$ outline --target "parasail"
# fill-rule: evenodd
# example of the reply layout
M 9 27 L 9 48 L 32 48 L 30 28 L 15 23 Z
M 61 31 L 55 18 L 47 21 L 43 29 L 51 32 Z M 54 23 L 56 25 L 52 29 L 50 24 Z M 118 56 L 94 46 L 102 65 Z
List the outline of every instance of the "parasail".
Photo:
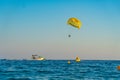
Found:
M 72 17 L 73 18 L 69 18 L 67 22 L 67 24 L 79 29 L 80 29 L 82 24 L 81 21 L 76 18 Z

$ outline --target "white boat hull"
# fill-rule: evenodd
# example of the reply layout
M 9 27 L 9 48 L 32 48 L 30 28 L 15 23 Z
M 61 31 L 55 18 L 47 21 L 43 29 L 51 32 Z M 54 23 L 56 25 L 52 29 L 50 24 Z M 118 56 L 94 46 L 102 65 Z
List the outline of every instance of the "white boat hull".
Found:
M 45 58 L 36 58 L 38 59 L 34 59 L 37 60 L 45 60 Z

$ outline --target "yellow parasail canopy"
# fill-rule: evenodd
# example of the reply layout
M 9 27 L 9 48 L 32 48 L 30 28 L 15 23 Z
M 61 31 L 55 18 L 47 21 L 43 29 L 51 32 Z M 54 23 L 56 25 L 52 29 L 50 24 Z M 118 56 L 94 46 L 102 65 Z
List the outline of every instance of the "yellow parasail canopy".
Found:
M 69 18 L 67 22 L 67 24 L 68 24 L 76 28 L 80 29 L 82 24 L 81 21 L 76 18 L 72 17 L 74 18 Z

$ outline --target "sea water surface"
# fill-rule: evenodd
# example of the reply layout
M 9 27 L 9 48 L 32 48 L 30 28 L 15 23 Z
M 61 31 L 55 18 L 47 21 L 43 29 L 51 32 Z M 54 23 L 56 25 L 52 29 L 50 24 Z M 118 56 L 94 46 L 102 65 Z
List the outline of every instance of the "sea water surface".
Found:
M 67 61 L 69 60 L 47 60 L 43 61 L 27 60 L 2 60 L 1 58 L 0 63 L 0 80 L 120 80 L 120 70 L 117 70 L 117 66 L 120 65 L 120 61 L 114 60 L 80 60 L 82 61 L 78 63 L 73 60 L 71 60 L 71 64 L 68 64 Z

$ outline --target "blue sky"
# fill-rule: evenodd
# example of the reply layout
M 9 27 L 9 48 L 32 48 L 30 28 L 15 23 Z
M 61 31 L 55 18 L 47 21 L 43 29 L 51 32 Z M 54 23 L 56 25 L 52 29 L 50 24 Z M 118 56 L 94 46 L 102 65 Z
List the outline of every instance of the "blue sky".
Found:
M 120 17 L 120 1 L 118 0 L 0 0 L 0 58 L 16 59 L 20 59 L 25 58 L 30 59 L 32 54 L 37 54 L 43 56 L 48 59 L 73 59 L 77 56 L 78 56 L 82 59 L 120 59 L 120 30 L 120 23 L 119 25 Z M 70 26 L 66 24 L 67 20 L 71 17 L 75 17 L 81 20 L 82 24 L 83 24 L 80 30 L 77 29 Z M 70 34 L 71 34 L 71 38 L 66 37 Z

